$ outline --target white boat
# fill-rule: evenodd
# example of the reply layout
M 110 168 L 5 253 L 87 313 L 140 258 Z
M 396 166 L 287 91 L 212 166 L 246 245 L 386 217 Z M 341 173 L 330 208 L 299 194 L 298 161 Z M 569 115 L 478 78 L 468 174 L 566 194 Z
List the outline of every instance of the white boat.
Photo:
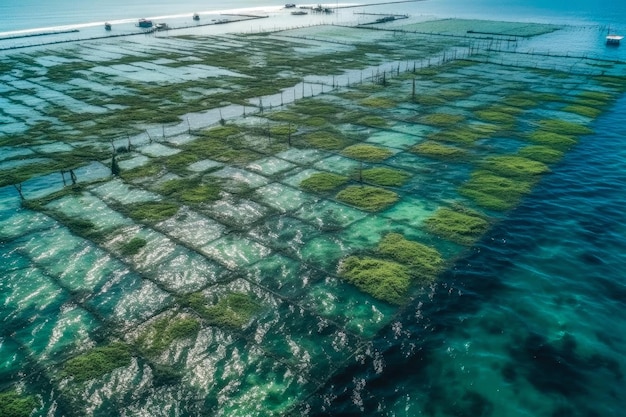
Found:
M 155 27 L 156 30 L 165 30 L 169 29 L 168 25 L 165 23 L 157 23 Z
M 111 24 L 107 22 L 104 23 L 105 30 L 110 31 L 112 28 Z
M 625 37 L 623 36 L 612 34 L 610 34 L 606 36 L 606 44 L 609 45 L 619 45 L 621 40 Z
M 193 16 L 193 20 L 197 21 L 200 20 L 200 15 L 199 17 L 198 13 L 194 13 Z

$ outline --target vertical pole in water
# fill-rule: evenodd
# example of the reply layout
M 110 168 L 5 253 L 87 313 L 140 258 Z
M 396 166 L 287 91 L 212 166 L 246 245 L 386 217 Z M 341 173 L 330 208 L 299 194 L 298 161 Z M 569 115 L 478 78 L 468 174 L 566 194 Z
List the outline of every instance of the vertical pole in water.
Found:
M 412 83 L 412 101 L 415 101 L 415 78 L 413 78 Z
M 18 184 L 13 184 L 13 186 L 17 191 L 22 201 L 26 199 L 24 197 L 23 195 L 22 188 L 22 184 L 20 183 Z
M 165 128 L 163 124 L 162 127 L 162 138 L 165 139 Z
M 290 148 L 291 146 L 291 123 L 289 123 L 288 126 L 288 144 Z
M 147 135 L 148 135 L 149 139 L 149 143 L 152 143 L 152 139 L 150 135 L 149 134 L 149 133 L 147 129 L 145 130 Z
M 191 128 L 188 116 L 186 119 L 187 119 L 188 129 L 188 133 L 191 134 Z
M 65 176 L 64 175 L 65 171 L 63 170 L 61 170 L 62 179 L 64 187 L 67 185 L 66 182 Z
M 284 105 L 283 100 L 283 92 L 281 89 L 281 107 Z
M 132 147 L 130 135 L 127 133 L 128 148 L 128 152 L 131 152 L 131 149 Z

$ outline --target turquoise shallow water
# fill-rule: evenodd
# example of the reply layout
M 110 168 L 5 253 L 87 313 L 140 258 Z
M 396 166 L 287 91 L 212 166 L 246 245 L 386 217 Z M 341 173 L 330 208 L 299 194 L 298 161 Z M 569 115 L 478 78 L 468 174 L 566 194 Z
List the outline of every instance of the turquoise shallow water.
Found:
M 372 341 L 371 351 L 363 359 L 331 380 L 321 395 L 310 398 L 307 415 L 466 416 L 622 416 L 626 401 L 622 391 L 626 362 L 622 353 L 626 340 L 626 284 L 623 279 L 626 241 L 626 152 L 623 146 L 626 122 L 626 98 L 622 97 L 613 110 L 594 123 L 595 134 L 587 137 L 539 184 L 531 195 L 473 248 L 427 295 L 417 300 Z

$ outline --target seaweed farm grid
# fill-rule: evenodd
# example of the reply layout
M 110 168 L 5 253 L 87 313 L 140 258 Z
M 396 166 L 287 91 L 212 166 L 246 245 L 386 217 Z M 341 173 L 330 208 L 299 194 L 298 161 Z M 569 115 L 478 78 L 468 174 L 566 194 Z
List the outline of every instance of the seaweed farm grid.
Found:
M 369 342 L 412 297 L 427 297 L 432 284 L 499 220 L 580 140 L 592 132 L 588 125 L 626 89 L 624 63 L 586 58 L 517 53 L 511 35 L 537 36 L 556 30 L 554 26 L 491 22 L 470 21 L 476 36 L 467 36 L 467 21 L 449 20 L 439 23 L 426 22 L 380 30 L 360 27 L 320 26 L 260 34 L 95 40 L 14 51 L 0 58 L 0 171 L 0 295 L 3 326 L 0 336 L 0 407 L 20 407 L 39 416 L 109 415 L 228 416 L 307 415 L 305 400 L 318 391 L 337 370 L 376 353 Z

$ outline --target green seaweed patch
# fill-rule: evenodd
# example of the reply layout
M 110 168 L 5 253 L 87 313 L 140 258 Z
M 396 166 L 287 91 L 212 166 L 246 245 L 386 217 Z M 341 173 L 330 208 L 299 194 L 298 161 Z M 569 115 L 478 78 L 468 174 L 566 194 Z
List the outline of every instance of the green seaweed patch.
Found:
M 488 221 L 475 211 L 461 207 L 450 208 L 442 207 L 437 210 L 433 215 L 425 221 L 425 226 L 427 230 L 434 234 L 462 245 L 470 245 L 488 230 L 489 225 Z
M 380 254 L 386 257 L 389 257 L 396 261 L 409 266 L 413 275 L 423 282 L 434 280 L 444 267 L 444 261 L 441 255 L 437 250 L 420 243 L 406 239 L 405 237 L 397 233 L 389 233 L 380 241 L 377 249 Z
M 326 118 L 321 117 L 317 116 L 312 116 L 310 117 L 306 117 L 302 119 L 300 123 L 305 126 L 310 127 L 321 127 L 327 124 L 328 123 L 326 119 Z
M 539 102 L 535 99 L 532 98 L 525 95 L 517 95 L 513 96 L 507 97 L 501 102 L 507 106 L 516 107 L 524 109 L 532 108 L 538 106 Z
M 443 145 L 434 141 L 425 141 L 411 148 L 411 152 L 424 156 L 441 159 L 453 159 L 462 158 L 467 155 L 467 151 L 463 149 L 452 146 Z
M 492 123 L 495 123 L 501 125 L 510 126 L 514 125 L 516 121 L 516 117 L 509 113 L 500 111 L 488 110 L 478 110 L 474 113 L 478 119 Z
M 237 125 L 228 124 L 230 125 L 219 126 L 204 130 L 200 132 L 200 135 L 216 139 L 225 139 L 238 134 L 241 133 L 241 129 Z
M 361 209 L 372 212 L 380 211 L 397 202 L 399 196 L 394 192 L 376 187 L 366 186 L 349 186 L 336 195 L 337 200 Z
M 378 97 L 369 97 L 360 101 L 359 100 L 359 104 L 369 107 L 380 108 L 392 108 L 396 105 L 394 101 L 388 98 Z
M 548 166 L 544 163 L 519 156 L 502 155 L 486 158 L 482 164 L 483 168 L 501 175 L 511 177 L 534 177 L 549 172 Z
M 62 372 L 64 377 L 71 377 L 77 382 L 82 382 L 97 378 L 109 373 L 115 369 L 129 365 L 131 361 L 131 352 L 129 346 L 119 342 L 114 342 L 107 346 L 99 347 L 93 349 L 69 360 L 64 363 Z
M 406 172 L 394 169 L 382 167 L 373 168 L 362 170 L 355 173 L 355 177 L 361 179 L 366 182 L 381 186 L 398 187 L 405 183 L 410 178 L 410 174 Z
M 570 135 L 566 135 L 542 130 L 538 130 L 533 132 L 528 135 L 528 139 L 532 142 L 541 145 L 550 147 L 559 150 L 566 150 L 572 147 L 577 143 L 577 139 Z
M 174 340 L 185 339 L 195 337 L 200 329 L 200 324 L 195 318 L 163 318 L 156 321 L 136 340 L 144 353 L 150 356 L 158 355 L 167 349 Z
M 459 193 L 473 200 L 480 206 L 492 210 L 502 211 L 507 210 L 517 205 L 522 196 L 530 192 L 533 182 L 513 179 L 495 175 L 487 171 L 477 171 L 472 174 L 470 179 L 459 189 Z
M 437 92 L 438 95 L 447 99 L 457 99 L 467 97 L 469 93 L 468 92 L 467 90 L 455 89 L 443 89 Z
M 342 153 L 346 156 L 350 158 L 356 159 L 368 162 L 380 162 L 388 158 L 394 154 L 390 149 L 386 149 L 372 145 L 362 144 L 356 144 L 348 147 L 344 149 Z
M 419 117 L 418 120 L 421 123 L 434 126 L 442 127 L 455 125 L 461 123 L 465 118 L 464 116 L 460 115 L 441 113 L 434 113 Z
M 322 172 L 313 174 L 309 177 L 301 181 L 300 186 L 303 189 L 307 191 L 319 193 L 327 192 L 335 189 L 343 185 L 348 181 L 347 177 L 335 174 L 333 173 Z
M 147 202 L 135 203 L 128 206 L 128 212 L 131 217 L 136 220 L 151 222 L 159 222 L 168 219 L 177 213 L 179 208 L 177 204 L 170 202 L 159 201 L 157 202 Z
M 322 100 L 309 98 L 307 99 L 297 101 L 296 104 L 289 109 L 303 115 L 323 117 L 331 117 L 345 110 L 342 106 Z
M 159 190 L 162 194 L 176 198 L 185 203 L 190 204 L 200 204 L 200 203 L 216 201 L 220 198 L 220 186 L 216 183 L 209 184 L 201 182 L 200 178 L 185 178 L 183 179 L 172 179 L 162 184 Z
M 563 111 L 572 113 L 580 115 L 591 118 L 595 118 L 601 114 L 602 110 L 595 108 L 577 104 L 573 104 L 575 105 L 566 106 Z
M 343 98 L 347 100 L 360 100 L 366 98 L 370 96 L 370 93 L 362 91 L 352 90 L 350 91 L 345 91 L 334 94 L 338 97 Z
M 555 119 L 547 119 L 539 122 L 540 127 L 544 130 L 564 135 L 584 135 L 591 134 L 594 132 L 586 126 L 579 123 Z
M 137 254 L 142 248 L 146 246 L 147 242 L 146 240 L 138 237 L 136 237 L 125 243 L 120 246 L 120 251 L 123 256 L 132 256 Z
M 582 98 L 587 99 L 595 100 L 605 102 L 605 103 L 609 101 L 614 98 L 613 94 L 607 92 L 593 91 L 583 91 L 577 96 Z
M 200 293 L 194 293 L 187 296 L 187 304 L 199 314 L 204 319 L 210 324 L 215 326 L 239 329 L 248 323 L 261 309 L 261 305 L 247 294 L 236 292 L 232 292 L 219 299 L 217 303 L 213 305 L 207 305 L 207 299 Z
M 10 390 L 8 391 L 0 392 L 0 416 L 7 417 L 27 417 L 31 415 L 34 409 L 38 407 L 38 402 L 34 396 L 30 395 L 24 395 L 19 393 L 15 390 Z
M 430 133 L 427 137 L 429 141 L 440 142 L 446 142 L 457 143 L 465 145 L 470 145 L 480 139 L 485 137 L 486 135 L 476 131 L 468 127 L 463 128 L 446 129 L 442 131 Z
M 563 156 L 563 152 L 560 151 L 547 146 L 535 145 L 531 145 L 520 149 L 518 152 L 519 155 L 526 158 L 534 160 L 539 161 L 546 164 L 550 164 L 558 162 Z
M 325 130 L 321 130 L 313 132 L 304 135 L 304 140 L 311 146 L 318 149 L 329 150 L 335 150 L 340 149 L 346 146 L 348 142 L 347 139 L 336 132 Z
M 284 111 L 279 111 L 268 113 L 264 116 L 268 119 L 279 122 L 286 122 L 295 124 L 299 123 L 302 118 L 300 114 L 294 111 L 290 110 L 282 110 Z
M 448 101 L 442 97 L 437 95 L 419 94 L 414 97 L 413 100 L 416 103 L 425 106 L 438 106 L 445 105 Z
M 362 291 L 377 299 L 393 304 L 399 305 L 406 301 L 409 288 L 411 284 L 411 276 L 407 267 L 398 263 L 369 257 L 361 258 L 354 256 L 346 257 L 340 264 L 339 269 L 339 274 L 348 282 L 354 285 Z
M 168 157 L 164 159 L 165 166 L 171 171 L 180 172 L 185 172 L 188 166 L 200 160 L 199 156 L 196 154 L 188 151 L 184 151 Z
M 279 125 L 270 127 L 270 135 L 273 137 L 288 137 L 288 136 L 297 132 L 297 126 L 289 124 L 285 124 L 287 125 Z
M 387 127 L 388 123 L 385 119 L 379 116 L 372 115 L 368 115 L 360 118 L 355 123 L 365 126 L 378 128 L 382 128 Z
M 131 181 L 149 177 L 154 177 L 159 175 L 163 171 L 163 167 L 159 164 L 151 161 L 141 166 L 136 167 L 129 170 L 122 171 L 119 176 L 126 181 Z

